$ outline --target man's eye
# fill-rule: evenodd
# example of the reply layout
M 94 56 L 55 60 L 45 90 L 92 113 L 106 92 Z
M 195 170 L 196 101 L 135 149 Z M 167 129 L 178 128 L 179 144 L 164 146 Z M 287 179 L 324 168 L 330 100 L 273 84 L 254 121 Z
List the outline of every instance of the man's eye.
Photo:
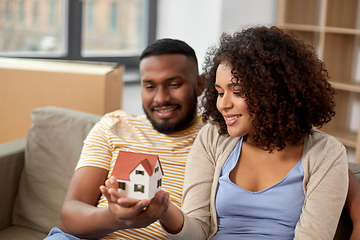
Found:
M 156 87 L 153 85 L 144 85 L 145 90 L 146 89 L 151 89 Z
M 181 84 L 177 83 L 172 83 L 174 84 L 169 84 L 169 87 L 173 88 L 177 88 L 181 86 Z

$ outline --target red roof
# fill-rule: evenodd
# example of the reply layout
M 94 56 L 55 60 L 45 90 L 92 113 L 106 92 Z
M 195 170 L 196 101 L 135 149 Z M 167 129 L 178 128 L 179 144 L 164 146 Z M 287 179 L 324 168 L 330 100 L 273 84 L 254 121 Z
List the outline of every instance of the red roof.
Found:
M 129 181 L 130 179 L 130 173 L 140 164 L 143 166 L 149 176 L 152 176 L 155 167 L 158 160 L 158 155 L 147 154 L 130 152 L 128 151 L 119 151 L 119 152 L 112 174 L 112 176 L 114 176 L 118 179 Z M 163 171 L 161 167 L 160 161 L 159 160 L 159 165 L 163 175 Z

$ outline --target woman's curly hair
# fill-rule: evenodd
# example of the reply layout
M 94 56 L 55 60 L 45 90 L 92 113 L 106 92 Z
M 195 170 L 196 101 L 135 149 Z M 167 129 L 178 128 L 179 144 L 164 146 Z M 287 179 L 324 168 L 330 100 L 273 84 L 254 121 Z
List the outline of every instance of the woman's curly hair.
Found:
M 218 93 L 214 87 L 217 68 L 223 61 L 232 67 L 232 81 L 236 87 L 240 89 L 247 103 L 249 113 L 253 120 L 254 131 L 249 134 L 254 141 L 265 150 L 271 151 L 284 149 L 287 144 L 297 144 L 313 126 L 321 127 L 335 116 L 334 107 L 334 99 L 335 91 L 327 80 L 329 76 L 324 63 L 317 57 L 312 46 L 306 44 L 291 33 L 285 33 L 277 27 L 253 27 L 231 35 L 224 33 L 220 39 L 220 45 L 209 50 L 206 55 L 204 69 L 204 75 L 206 79 L 206 85 L 202 105 L 202 117 L 205 122 L 218 123 L 220 127 L 219 134 L 227 134 L 227 128 L 223 117 L 216 107 Z

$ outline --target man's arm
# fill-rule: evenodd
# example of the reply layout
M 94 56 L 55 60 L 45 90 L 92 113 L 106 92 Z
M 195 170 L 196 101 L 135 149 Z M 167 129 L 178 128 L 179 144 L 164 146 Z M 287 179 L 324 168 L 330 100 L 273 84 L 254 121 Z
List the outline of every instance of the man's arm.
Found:
M 100 186 L 104 184 L 108 173 L 106 170 L 95 167 L 83 167 L 76 170 L 70 183 L 61 212 L 61 229 L 66 232 L 79 237 L 86 238 L 95 238 L 100 237 L 117 230 L 132 227 L 127 225 L 127 220 L 134 218 L 140 212 L 143 210 L 144 206 L 142 206 L 140 201 L 128 208 L 124 208 L 114 203 L 109 203 L 109 208 L 100 208 L 96 207 L 98 200 L 101 195 Z

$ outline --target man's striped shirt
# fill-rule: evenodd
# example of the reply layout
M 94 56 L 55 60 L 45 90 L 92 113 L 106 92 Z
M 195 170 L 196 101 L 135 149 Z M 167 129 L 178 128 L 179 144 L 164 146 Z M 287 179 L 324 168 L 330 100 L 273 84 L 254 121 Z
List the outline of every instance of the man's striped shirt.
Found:
M 146 116 L 136 116 L 125 112 L 121 110 L 117 110 L 104 116 L 93 128 L 84 142 L 84 146 L 78 163 L 76 169 L 85 166 L 92 166 L 102 168 L 109 171 L 108 178 L 110 178 L 119 150 L 136 152 L 141 153 L 155 154 L 159 156 L 164 173 L 162 187 L 163 190 L 170 193 L 170 200 L 175 204 L 180 207 L 182 199 L 182 190 L 186 159 L 192 145 L 198 132 L 203 125 L 199 117 L 194 125 L 184 130 L 170 134 L 164 134 L 160 133 L 153 128 Z M 168 239 L 157 221 L 145 228 L 121 230 L 108 235 L 100 239 Z M 102 195 L 98 203 L 98 207 L 108 207 L 107 199 Z

